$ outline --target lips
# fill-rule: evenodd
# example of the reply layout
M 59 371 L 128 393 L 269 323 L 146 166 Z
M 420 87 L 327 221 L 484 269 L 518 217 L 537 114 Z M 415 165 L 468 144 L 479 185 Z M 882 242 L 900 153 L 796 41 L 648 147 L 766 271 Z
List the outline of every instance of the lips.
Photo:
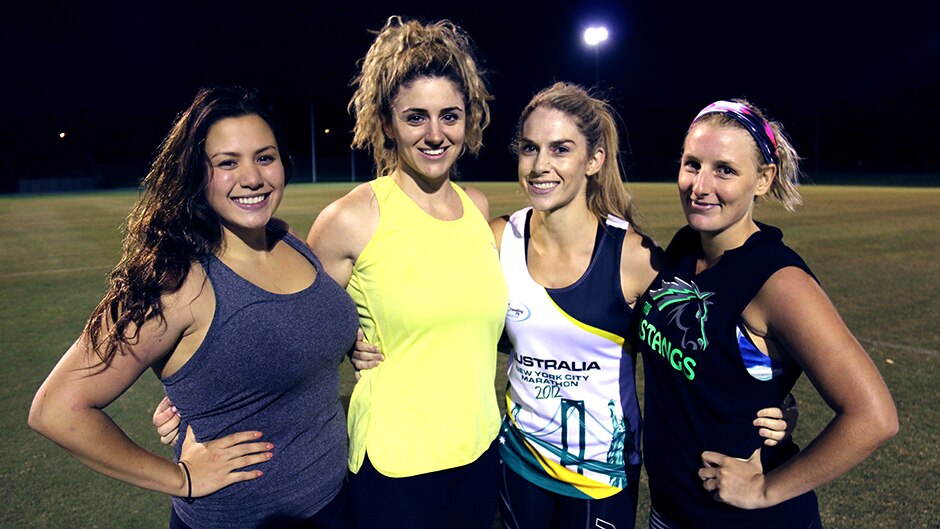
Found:
M 424 155 L 431 158 L 438 158 L 442 157 L 447 149 L 448 148 L 444 147 L 433 149 L 418 149 Z
M 709 203 L 695 200 L 690 198 L 688 201 L 691 209 L 697 211 L 708 211 L 719 207 L 719 204 L 715 203 Z
M 532 193 L 537 194 L 545 194 L 549 193 L 559 186 L 561 182 L 555 181 L 528 181 L 527 184 Z
M 267 200 L 271 193 L 269 192 L 260 195 L 256 195 L 240 197 L 233 197 L 231 200 L 242 209 L 257 209 L 262 207 L 266 204 Z

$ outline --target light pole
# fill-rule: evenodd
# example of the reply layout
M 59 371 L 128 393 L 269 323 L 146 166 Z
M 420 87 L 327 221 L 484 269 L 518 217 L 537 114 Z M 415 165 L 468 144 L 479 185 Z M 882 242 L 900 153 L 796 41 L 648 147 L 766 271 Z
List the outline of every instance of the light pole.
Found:
M 602 26 L 593 26 L 587 28 L 583 34 L 583 38 L 586 44 L 594 49 L 595 63 L 595 85 L 599 85 L 599 48 L 600 44 L 608 39 L 609 33 L 606 27 Z

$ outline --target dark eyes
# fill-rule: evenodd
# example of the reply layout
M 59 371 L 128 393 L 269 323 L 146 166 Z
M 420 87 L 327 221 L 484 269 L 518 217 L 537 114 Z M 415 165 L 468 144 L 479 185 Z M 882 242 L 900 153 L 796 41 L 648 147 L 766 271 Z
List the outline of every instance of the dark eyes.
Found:
M 688 170 L 695 172 L 699 171 L 701 169 L 701 165 L 698 161 L 690 160 L 684 160 L 683 163 L 683 167 Z
M 274 162 L 277 158 L 275 154 L 271 153 L 266 153 L 258 156 L 255 162 L 260 165 L 268 165 Z M 215 164 L 216 167 L 224 169 L 233 169 L 238 166 L 238 160 L 233 158 L 228 158 L 220 161 Z
M 569 146 L 565 145 L 556 145 L 550 147 L 551 152 L 555 155 L 562 156 L 571 153 L 573 149 Z M 534 154 L 538 152 L 538 147 L 533 144 L 524 144 L 520 146 L 519 150 L 521 154 Z
M 422 114 L 410 114 L 405 116 L 405 122 L 411 125 L 420 125 L 427 121 L 428 117 Z M 446 124 L 453 124 L 459 122 L 461 119 L 461 115 L 457 113 L 448 113 L 441 115 L 440 120 Z
M 718 171 L 719 175 L 724 176 L 732 176 L 736 174 L 737 174 L 735 170 L 727 165 L 723 165 L 723 166 L 718 167 Z

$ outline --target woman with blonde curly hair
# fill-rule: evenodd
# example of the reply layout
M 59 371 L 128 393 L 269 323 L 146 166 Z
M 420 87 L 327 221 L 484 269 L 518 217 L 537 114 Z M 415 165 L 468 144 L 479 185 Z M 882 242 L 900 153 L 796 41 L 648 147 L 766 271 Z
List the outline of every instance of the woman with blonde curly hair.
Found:
M 323 210 L 312 227 L 307 240 L 333 278 L 347 289 L 357 306 L 365 338 L 384 352 L 384 362 L 363 373 L 352 394 L 349 412 L 349 465 L 355 516 L 359 527 L 456 528 L 488 528 L 492 525 L 496 507 L 497 436 L 500 420 L 493 387 L 497 342 L 502 332 L 508 296 L 488 218 L 488 203 L 481 192 L 452 183 L 456 162 L 465 150 L 477 154 L 482 144 L 482 132 L 489 122 L 488 92 L 472 54 L 468 35 L 447 20 L 427 24 L 390 17 L 361 62 L 349 108 L 356 120 L 353 146 L 372 150 L 377 179 L 359 186 Z

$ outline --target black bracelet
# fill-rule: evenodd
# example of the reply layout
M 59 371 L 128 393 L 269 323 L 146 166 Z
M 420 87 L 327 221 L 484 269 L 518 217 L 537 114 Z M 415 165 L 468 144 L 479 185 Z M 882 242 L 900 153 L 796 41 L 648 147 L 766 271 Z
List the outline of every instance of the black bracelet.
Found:
M 181 498 L 184 502 L 189 503 L 193 503 L 194 499 L 192 496 L 192 484 L 191 475 L 187 464 L 185 460 L 180 460 L 179 463 L 182 467 L 185 473 L 187 482 L 187 495 L 185 498 Z

